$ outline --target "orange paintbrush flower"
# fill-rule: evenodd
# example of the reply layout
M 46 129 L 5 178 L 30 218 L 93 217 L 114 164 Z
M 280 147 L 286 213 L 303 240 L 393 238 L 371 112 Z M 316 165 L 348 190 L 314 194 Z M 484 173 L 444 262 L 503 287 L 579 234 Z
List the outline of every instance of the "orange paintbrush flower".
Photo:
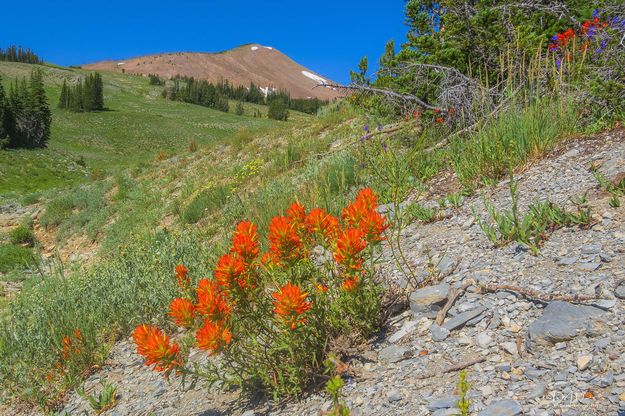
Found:
M 251 264 L 257 257 L 260 251 L 258 233 L 256 225 L 249 221 L 243 221 L 237 224 L 232 240 L 232 247 L 231 252 L 236 253 L 243 261 L 247 265 Z
M 154 365 L 154 370 L 159 371 L 164 371 L 168 373 L 175 368 L 181 365 L 179 353 L 179 346 L 176 342 L 171 343 L 169 337 L 158 328 L 143 324 L 138 326 L 133 333 L 133 337 L 137 346 L 137 350 L 140 355 L 144 356 L 146 365 L 150 366 Z
M 269 233 L 268 237 L 270 242 L 270 251 L 281 261 L 290 262 L 305 257 L 305 251 L 301 240 L 298 234 L 297 229 L 288 217 L 276 216 L 271 221 L 269 227 Z
M 217 266 L 214 273 L 218 284 L 225 289 L 230 289 L 234 283 L 238 284 L 241 287 L 245 287 L 246 284 L 244 276 L 246 270 L 244 262 L 238 257 L 230 253 L 220 256 L 218 260 Z
M 196 291 L 198 303 L 195 307 L 195 311 L 206 318 L 216 321 L 220 321 L 224 320 L 230 315 L 231 307 L 228 303 L 225 295 L 221 290 L 220 285 L 214 281 L 206 279 L 203 279 L 198 282 L 198 287 Z
M 308 292 L 302 292 L 299 286 L 288 283 L 277 292 L 273 294 L 274 300 L 274 311 L 278 316 L 279 319 L 292 330 L 296 328 L 298 324 L 306 322 L 302 315 L 303 313 L 312 308 L 312 303 L 305 300 L 308 295 Z
M 189 327 L 192 325 L 195 314 L 195 308 L 193 304 L 189 299 L 183 298 L 175 298 L 170 304 L 170 315 L 174 321 L 176 325 L 185 327 Z
M 300 228 L 304 223 L 306 216 L 306 212 L 304 207 L 301 203 L 297 202 L 293 202 L 287 210 L 286 212 L 286 216 L 290 221 L 296 228 Z
M 358 276 L 354 275 L 355 276 L 350 276 L 345 278 L 342 283 L 342 288 L 347 291 L 349 291 L 354 290 L 357 286 L 359 282 L 359 280 Z
M 321 208 L 317 208 L 310 211 L 306 217 L 305 222 L 307 232 L 321 236 L 325 238 L 327 243 L 335 238 L 339 231 L 339 222 L 337 218 L 331 215 Z
M 177 284 L 183 289 L 184 289 L 188 288 L 190 284 L 190 280 L 188 276 L 188 272 L 189 270 L 182 264 L 178 264 L 175 269 Z
M 343 209 L 342 216 L 350 228 L 359 228 L 365 235 L 365 239 L 371 244 L 379 242 L 383 239 L 382 234 L 388 227 L 383 216 L 377 212 L 377 198 L 370 188 L 365 188 L 359 192 L 354 201 Z
M 370 244 L 374 244 L 385 239 L 382 235 L 383 233 L 389 226 L 386 222 L 384 217 L 375 210 L 373 210 L 364 215 L 360 221 L 359 225 L 359 229 L 365 234 L 365 240 Z
M 222 351 L 231 341 L 231 334 L 229 328 L 221 323 L 216 323 L 206 319 L 203 326 L 196 332 L 196 339 L 198 344 L 198 348 L 208 351 L 212 354 Z
M 334 257 L 337 263 L 346 268 L 348 272 L 353 272 L 359 270 L 363 262 L 361 252 L 366 248 L 367 244 L 364 238 L 365 236 L 361 230 L 356 228 L 350 228 L 345 230 L 338 236 L 336 246 L 334 253 Z

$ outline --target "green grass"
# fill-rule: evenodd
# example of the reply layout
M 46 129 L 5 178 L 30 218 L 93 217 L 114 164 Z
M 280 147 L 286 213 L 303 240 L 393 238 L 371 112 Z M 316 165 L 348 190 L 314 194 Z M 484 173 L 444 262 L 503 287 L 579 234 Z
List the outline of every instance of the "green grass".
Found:
M 18 245 L 12 244 L 0 244 L 0 273 L 8 273 L 15 270 L 24 269 L 32 266 L 35 262 L 32 249 Z
M 167 101 L 160 96 L 161 87 L 150 86 L 147 78 L 113 73 L 103 73 L 106 111 L 91 113 L 74 113 L 56 108 L 62 82 L 80 76 L 88 71 L 45 66 L 40 66 L 45 73 L 46 91 L 53 114 L 52 133 L 48 148 L 37 150 L 0 150 L 0 195 L 18 196 L 87 181 L 94 172 L 98 175 L 114 173 L 143 161 L 151 161 L 161 152 L 175 154 L 184 151 L 193 140 L 200 147 L 215 146 L 228 139 L 241 129 L 251 132 L 272 128 L 277 123 L 271 120 L 225 113 L 194 105 Z M 35 65 L 0 62 L 0 74 L 7 92 L 10 81 L 16 77 L 28 76 Z M 282 123 L 287 125 L 298 122 L 308 116 L 293 112 L 292 122 Z M 259 108 L 266 114 L 265 106 L 245 105 L 250 114 L 253 108 Z
M 505 176 L 510 165 L 514 167 L 523 165 L 529 161 L 541 157 L 564 139 L 580 129 L 577 107 L 566 99 L 540 100 L 528 106 L 513 106 L 491 121 L 474 135 L 455 139 L 451 142 L 450 155 L 454 168 L 459 180 L 466 188 L 473 189 L 480 184 L 492 184 Z

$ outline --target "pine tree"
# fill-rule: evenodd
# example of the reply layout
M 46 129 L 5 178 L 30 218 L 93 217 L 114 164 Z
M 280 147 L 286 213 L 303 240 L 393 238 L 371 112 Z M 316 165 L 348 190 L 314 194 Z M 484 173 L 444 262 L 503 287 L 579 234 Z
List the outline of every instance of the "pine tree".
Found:
M 101 76 L 97 71 L 94 75 L 93 90 L 93 111 L 100 111 L 104 110 L 103 84 L 103 81 Z
M 2 84 L 2 79 L 0 76 L 0 149 L 8 146 L 7 132 L 5 128 L 5 124 L 6 106 L 7 106 L 5 94 Z
M 58 106 L 58 108 L 65 109 L 69 108 L 69 90 L 67 86 L 66 80 L 64 80 L 63 83 L 60 95 Z
M 235 113 L 240 116 L 244 115 L 244 107 L 242 102 L 240 101 L 238 101 L 235 109 Z

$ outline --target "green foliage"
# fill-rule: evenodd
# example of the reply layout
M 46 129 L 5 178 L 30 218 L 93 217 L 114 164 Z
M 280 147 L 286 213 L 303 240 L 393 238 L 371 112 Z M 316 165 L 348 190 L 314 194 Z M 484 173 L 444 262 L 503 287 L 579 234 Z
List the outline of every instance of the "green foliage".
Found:
M 538 254 L 543 240 L 548 237 L 547 233 L 557 228 L 569 226 L 587 226 L 591 223 L 590 208 L 583 206 L 578 206 L 577 213 L 569 212 L 549 201 L 528 205 L 529 212 L 522 216 L 519 209 L 517 184 L 510 169 L 510 177 L 509 186 L 512 203 L 511 210 L 498 211 L 492 203 L 485 199 L 484 203 L 487 209 L 492 224 L 483 220 L 474 210 L 474 215 L 484 234 L 497 246 L 504 245 L 512 241 L 524 244 L 530 248 L 534 254 Z
M 432 207 L 425 207 L 418 203 L 414 202 L 409 205 L 404 209 L 403 213 L 406 219 L 406 223 L 411 223 L 418 220 L 425 224 L 435 221 L 439 218 L 439 212 L 436 208 Z
M 67 86 L 66 80 L 64 79 L 58 103 L 58 108 L 63 109 L 68 109 L 74 112 L 87 112 L 100 111 L 104 110 L 103 85 L 103 81 L 101 76 L 98 72 L 87 74 L 84 81 L 80 78 L 75 86 Z
M 198 236 L 188 232 L 176 235 L 162 233 L 148 241 L 126 241 L 119 256 L 108 258 L 89 270 L 66 277 L 61 268 L 29 289 L 22 291 L 10 305 L 8 319 L 0 321 L 0 395 L 19 395 L 23 400 L 43 406 L 66 389 L 77 384 L 85 370 L 105 359 L 109 345 L 120 334 L 126 334 L 140 322 L 164 320 L 163 312 L 176 292 L 173 271 L 177 263 L 183 262 L 202 276 L 211 274 L 213 252 L 206 244 L 198 244 Z M 52 372 L 56 374 L 56 365 L 62 337 L 73 332 L 79 328 L 85 340 L 80 354 L 64 366 L 62 381 L 48 382 L 46 376 Z
M 162 86 L 166 85 L 166 81 L 157 75 L 153 74 L 149 74 L 148 76 L 149 80 L 149 85 Z
M 199 192 L 182 212 L 181 217 L 185 224 L 192 224 L 196 223 L 212 211 L 222 207 L 229 197 L 230 193 L 228 187 L 220 185 L 215 186 L 211 186 Z
M 0 112 L 3 117 L 0 120 L 0 147 L 17 148 L 31 148 L 45 147 L 50 137 L 52 117 L 48 104 L 43 79 L 43 72 L 38 69 L 32 71 L 28 83 L 25 77 L 19 82 L 17 78 L 11 85 L 8 98 L 4 96 L 4 91 L 0 87 Z
M 0 47 L 0 61 L 13 62 L 18 62 L 30 64 L 42 64 L 43 60 L 30 49 L 31 48 L 26 49 L 20 46 L 11 45 L 4 50 Z
M 467 379 L 467 374 L 466 370 L 462 370 L 459 374 L 458 388 L 459 394 L 459 398 L 457 406 L 460 411 L 459 416 L 469 416 L 470 402 L 469 398 L 467 397 L 470 389 L 470 385 Z
M 347 416 L 351 415 L 351 412 L 342 399 L 342 390 L 345 384 L 341 376 L 337 372 L 337 365 L 338 359 L 335 355 L 331 354 L 324 362 L 326 373 L 329 377 L 324 389 L 327 394 L 329 395 L 332 402 L 332 406 L 328 414 L 332 416 Z
M 24 223 L 11 230 L 9 234 L 10 242 L 15 245 L 25 245 L 31 247 L 35 244 L 35 237 L 32 228 L 32 223 Z
M 243 116 L 245 112 L 243 104 L 241 101 L 238 101 L 235 108 L 235 114 L 240 115 L 238 116 Z
M 459 138 L 452 141 L 450 151 L 455 172 L 463 185 L 468 188 L 474 188 L 480 184 L 489 184 L 500 179 L 506 175 L 510 163 L 514 166 L 521 166 L 531 159 L 542 156 L 574 131 L 578 122 L 575 105 L 567 100 L 559 101 L 539 101 L 525 108 L 513 106 L 482 128 L 471 139 Z
M 13 244 L 0 244 L 0 272 L 7 273 L 15 270 L 29 268 L 35 264 L 35 259 L 32 250 L 29 248 Z
M 283 98 L 277 97 L 272 99 L 269 103 L 268 118 L 275 120 L 283 121 L 287 121 L 289 116 L 288 107 Z
M 100 383 L 102 390 L 96 395 L 94 394 L 90 395 L 86 394 L 83 387 L 77 389 L 77 393 L 86 400 L 87 400 L 90 406 L 94 411 L 98 415 L 114 407 L 117 400 L 117 386 L 111 383 L 105 382 L 103 379 Z

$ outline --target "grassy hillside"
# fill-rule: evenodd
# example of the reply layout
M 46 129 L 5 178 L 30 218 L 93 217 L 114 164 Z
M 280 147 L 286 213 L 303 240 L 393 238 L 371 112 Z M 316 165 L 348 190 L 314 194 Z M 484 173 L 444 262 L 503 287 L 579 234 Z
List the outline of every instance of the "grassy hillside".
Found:
M 271 120 L 220 112 L 202 107 L 178 102 L 168 102 L 160 97 L 162 87 L 150 86 L 146 78 L 113 73 L 103 73 L 105 102 L 108 111 L 93 113 L 74 113 L 56 108 L 63 79 L 70 80 L 87 72 L 77 69 L 43 66 L 37 66 L 44 71 L 48 97 L 53 113 L 52 136 L 47 150 L 13 150 L 0 152 L 0 196 L 22 196 L 26 193 L 39 191 L 86 181 L 92 176 L 101 177 L 139 163 L 153 160 L 157 157 L 165 158 L 186 149 L 193 140 L 201 147 L 211 147 L 219 144 L 239 130 L 243 129 L 252 132 L 273 127 L 276 123 Z M 28 76 L 35 66 L 26 64 L 0 62 L 0 75 L 7 90 L 10 82 L 16 77 Z M 296 122 L 306 116 L 295 113 L 291 119 Z M 246 110 L 251 116 L 253 105 L 248 104 Z M 265 115 L 267 109 L 256 105 Z

